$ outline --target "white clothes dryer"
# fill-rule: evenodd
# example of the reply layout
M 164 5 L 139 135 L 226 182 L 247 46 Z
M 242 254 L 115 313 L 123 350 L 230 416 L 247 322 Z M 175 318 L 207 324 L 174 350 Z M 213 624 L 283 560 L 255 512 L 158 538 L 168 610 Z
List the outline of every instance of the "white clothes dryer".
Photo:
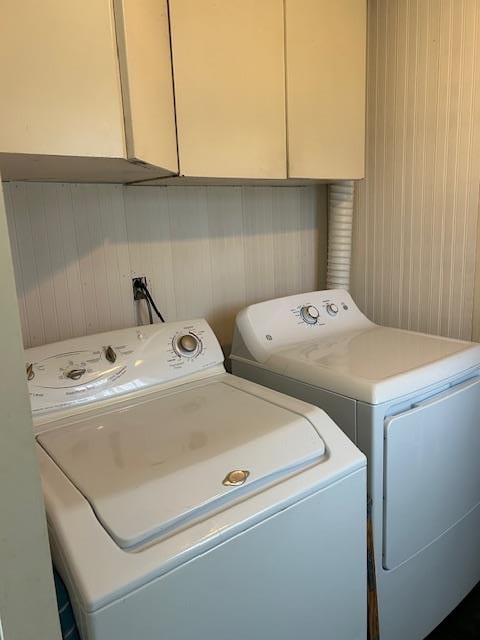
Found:
M 368 491 L 371 496 L 381 640 L 421 640 L 449 613 L 480 579 L 480 463 L 480 345 L 467 342 L 379 326 L 367 320 L 344 290 L 330 290 L 297 295 L 253 305 L 240 312 L 237 318 L 231 358 L 233 373 L 314 404 L 324 409 L 368 457 Z
M 83 640 L 182 640 L 309 639 L 364 640 L 366 635 L 366 578 L 365 547 L 366 459 L 324 412 L 312 406 L 226 373 L 221 348 L 204 319 L 133 328 L 70 340 L 27 350 L 27 373 L 53 560 L 68 588 Z

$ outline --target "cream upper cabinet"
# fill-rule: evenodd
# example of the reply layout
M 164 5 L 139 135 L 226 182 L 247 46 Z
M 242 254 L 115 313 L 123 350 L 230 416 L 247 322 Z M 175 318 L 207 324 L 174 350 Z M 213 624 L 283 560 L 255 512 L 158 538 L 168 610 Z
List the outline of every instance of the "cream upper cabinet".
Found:
M 206 179 L 295 179 L 332 180 L 364 177 L 364 165 L 366 26 L 366 0 L 169 0 L 180 173 L 184 182 Z M 179 178 L 174 178 L 169 181 L 173 185 Z
M 364 126 L 366 30 L 366 0 L 151 0 L 27 0 L 3 3 L 0 24 L 1 93 L 0 106 L 0 167 L 5 179 L 71 181 L 118 182 L 177 180 L 210 181 L 361 178 L 364 173 Z
M 214 178 L 286 178 L 285 84 L 283 0 L 170 0 L 170 14 L 180 173 L 186 176 Z
M 366 0 L 285 0 L 288 174 L 292 178 L 321 178 L 325 179 L 360 178 L 364 177 L 365 88 L 366 62 Z
M 120 70 L 124 107 L 127 157 L 131 160 L 145 162 L 158 167 L 166 167 L 173 173 L 178 173 L 178 162 L 171 59 L 168 8 L 167 0 L 114 0 L 120 61 Z
M 0 26 L 0 57 L 2 61 L 0 110 L 0 166 L 7 178 L 28 179 L 69 179 L 118 180 L 148 177 L 143 162 L 153 166 L 151 176 L 168 175 L 177 172 L 177 165 L 167 6 L 166 0 L 120 0 L 113 7 L 112 0 L 24 0 L 2 3 Z M 118 52 L 116 26 L 118 31 Z
M 0 151 L 14 153 L 117 157 L 124 156 L 123 116 L 115 44 L 114 22 L 109 0 L 85 0 L 78 2 L 71 0 L 28 0 L 20 2 L 3 2 L 1 6 L 0 34 L 0 56 L 2 61 L 0 114 Z

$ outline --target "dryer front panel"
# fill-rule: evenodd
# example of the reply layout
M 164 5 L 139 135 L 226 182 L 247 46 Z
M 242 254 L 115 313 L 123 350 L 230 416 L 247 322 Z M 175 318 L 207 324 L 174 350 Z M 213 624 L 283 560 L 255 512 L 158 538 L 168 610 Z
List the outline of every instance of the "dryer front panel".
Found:
M 407 411 L 385 419 L 384 529 L 383 552 L 383 564 L 385 569 L 393 569 L 406 561 L 441 536 L 480 503 L 480 378 L 476 377 L 415 405 Z

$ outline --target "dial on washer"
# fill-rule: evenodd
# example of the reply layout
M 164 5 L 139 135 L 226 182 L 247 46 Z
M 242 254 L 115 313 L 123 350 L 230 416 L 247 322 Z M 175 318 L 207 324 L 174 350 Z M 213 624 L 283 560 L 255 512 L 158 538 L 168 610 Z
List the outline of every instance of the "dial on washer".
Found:
M 187 355 L 193 355 L 199 348 L 200 343 L 198 339 L 194 335 L 190 334 L 184 334 L 177 339 L 177 347 L 180 353 Z

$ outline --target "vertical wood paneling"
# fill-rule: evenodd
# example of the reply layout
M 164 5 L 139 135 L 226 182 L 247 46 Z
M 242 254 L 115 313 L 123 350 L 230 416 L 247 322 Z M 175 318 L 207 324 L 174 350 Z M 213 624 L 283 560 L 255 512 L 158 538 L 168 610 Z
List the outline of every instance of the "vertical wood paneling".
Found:
M 237 313 L 245 304 L 246 299 L 245 290 L 245 277 L 243 245 L 239 240 L 242 234 L 242 196 L 240 187 L 235 187 L 230 189 L 207 187 L 207 207 L 212 287 L 212 309 L 208 314 L 209 320 L 216 331 L 218 337 L 222 344 L 227 344 L 232 340 L 231 330 Z
M 184 189 L 167 188 L 172 247 L 173 273 L 177 311 L 177 318 L 184 319 L 196 317 L 206 317 L 213 304 L 213 292 L 210 253 L 207 202 L 207 187 L 189 187 Z
M 86 333 L 87 329 L 82 292 L 80 268 L 79 264 L 73 204 L 70 185 L 50 185 L 43 185 L 49 190 L 51 205 L 48 209 L 53 218 L 51 224 L 52 241 L 50 245 L 55 253 L 55 285 L 61 300 L 57 308 L 63 307 L 59 321 L 59 339 L 65 339 Z
M 391 246 L 392 258 L 392 270 L 390 283 L 391 293 L 391 324 L 400 325 L 402 316 L 403 277 L 399 276 L 404 273 L 405 265 L 404 239 L 405 231 L 405 209 L 406 195 L 405 188 L 408 145 L 406 135 L 406 126 L 409 105 L 407 87 L 408 87 L 409 71 L 406 64 L 401 64 L 400 60 L 405 60 L 411 45 L 411 38 L 408 26 L 409 7 L 408 3 L 397 3 L 396 10 L 396 30 L 397 36 L 394 83 L 395 89 L 395 106 L 393 164 L 392 170 L 395 177 L 393 181 L 393 196 L 392 209 L 398 211 L 392 222 Z M 365 202 L 358 205 L 365 207 Z
M 72 185 L 71 190 L 81 283 L 82 294 L 87 333 L 91 333 L 113 329 L 130 324 L 133 320 L 133 308 L 130 313 L 126 305 L 127 296 L 131 296 L 130 273 L 122 187 L 109 185 Z
M 326 279 L 326 262 L 325 258 L 327 251 L 327 222 L 326 217 L 319 215 L 319 211 L 326 210 L 327 205 L 326 198 L 326 192 L 325 188 L 319 192 L 312 189 L 301 189 L 300 194 L 299 229 L 300 237 L 300 263 L 301 291 L 313 291 L 318 287 L 318 283 L 323 283 Z
M 353 294 L 369 316 L 381 323 L 417 330 L 467 338 L 471 338 L 480 170 L 480 65 L 480 3 L 476 0 L 370 0 L 368 17 L 366 179 L 357 189 L 357 207 L 354 231 Z
M 70 306 L 70 294 L 68 286 L 67 270 L 63 268 L 65 261 L 64 236 L 64 221 L 72 220 L 71 215 L 67 216 L 65 212 L 69 203 L 64 197 L 67 193 L 65 189 L 55 189 L 50 185 L 44 184 L 42 191 L 44 206 L 46 232 L 49 254 L 49 269 L 46 273 L 51 273 L 50 279 L 55 303 L 54 311 L 56 318 L 56 334 L 53 340 L 67 338 L 73 335 L 73 315 Z M 84 328 L 84 318 L 80 309 L 80 317 L 75 320 L 80 320 Z M 76 254 L 76 245 L 73 237 L 74 256 Z
M 168 320 L 206 316 L 224 345 L 230 345 L 235 314 L 243 305 L 281 295 L 323 287 L 325 274 L 326 227 L 325 187 L 126 187 L 111 185 L 9 183 L 5 185 L 7 209 L 24 342 L 28 346 L 131 325 L 146 320 L 146 314 L 136 317 L 137 306 L 132 301 L 131 277 L 146 276 L 160 308 Z
M 274 232 L 274 286 L 275 296 L 279 297 L 291 294 L 302 289 L 301 273 L 299 267 L 301 263 L 303 247 L 301 241 L 301 236 L 298 232 L 298 218 L 290 214 L 295 208 L 299 195 L 300 188 L 289 188 L 285 189 L 276 189 L 273 193 L 273 205 L 274 215 L 272 219 Z
M 101 232 L 103 233 L 104 242 L 103 246 L 106 277 L 108 302 L 110 309 L 110 328 L 115 329 L 127 326 L 132 323 L 134 315 L 130 298 L 131 294 L 131 277 L 128 241 L 124 205 L 123 189 L 117 186 L 113 187 L 106 185 L 98 185 L 97 189 L 98 199 L 101 204 L 100 209 Z
M 243 198 L 243 244 L 246 294 L 246 299 L 253 303 L 270 299 L 275 296 L 274 274 L 274 240 L 272 232 L 273 224 L 273 203 L 272 190 L 264 187 L 247 187 L 242 190 Z
M 32 246 L 32 259 L 38 284 L 38 294 L 40 306 L 40 316 L 43 322 L 43 333 L 45 341 L 52 342 L 58 339 L 57 305 L 53 279 L 49 276 L 52 272 L 51 254 L 46 216 L 46 209 L 48 205 L 48 198 L 44 192 L 42 184 L 32 184 L 30 189 L 26 190 L 26 196 L 31 234 Z
M 17 225 L 14 214 L 14 205 L 13 205 L 11 185 L 6 182 L 3 186 L 3 191 L 5 203 L 7 221 L 15 279 L 16 293 L 19 305 L 19 310 L 22 334 L 24 342 L 31 344 L 26 307 L 26 302 L 24 293 L 25 289 L 23 281 L 23 271 L 21 265 L 17 237 Z
M 102 327 L 107 327 L 110 323 L 110 316 L 107 296 L 107 283 L 104 257 L 102 249 L 103 243 L 103 236 L 100 221 L 100 214 L 96 188 L 92 189 L 87 185 L 73 185 L 72 190 L 72 197 L 75 227 L 78 249 L 81 280 L 81 289 L 87 323 L 87 333 L 94 333 L 100 331 Z
M 147 276 L 148 285 L 166 320 L 177 318 L 177 310 L 173 272 L 173 266 L 171 236 L 167 193 L 165 189 L 159 190 L 155 188 L 132 188 L 124 190 L 131 272 L 131 276 Z M 128 297 L 131 305 L 131 292 Z M 138 311 L 143 307 L 137 307 Z
M 15 217 L 15 229 L 17 238 L 21 285 L 23 290 L 29 344 L 33 346 L 46 342 L 45 328 L 40 295 L 41 287 L 41 282 L 37 272 L 35 260 L 35 243 L 32 232 L 28 193 L 26 185 L 11 185 L 11 204 L 15 210 L 20 210 L 21 214 Z M 19 281 L 17 278 L 17 286 Z

